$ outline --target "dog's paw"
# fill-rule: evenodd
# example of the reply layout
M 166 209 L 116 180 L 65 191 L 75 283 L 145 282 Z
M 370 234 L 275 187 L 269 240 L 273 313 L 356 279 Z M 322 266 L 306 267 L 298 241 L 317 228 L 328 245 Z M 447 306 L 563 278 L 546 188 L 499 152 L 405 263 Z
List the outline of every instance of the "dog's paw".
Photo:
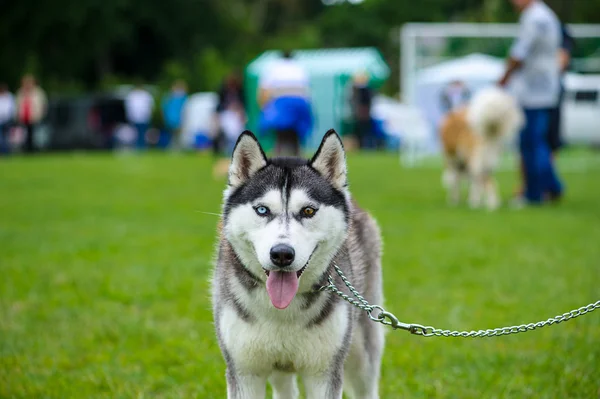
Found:
M 493 212 L 491 211 L 496 211 L 501 205 L 502 204 L 498 201 L 499 202 L 489 203 L 486 206 L 486 207 L 488 211 Z
M 453 174 L 449 171 L 445 170 L 442 175 L 441 178 L 441 183 L 442 187 L 448 189 L 454 182 L 454 178 Z
M 469 199 L 468 203 L 470 208 L 473 209 L 477 209 L 481 208 L 482 203 L 481 202 L 481 198 L 476 196 L 470 196 Z
M 456 207 L 460 204 L 460 200 L 454 196 L 449 196 L 447 199 L 447 205 L 450 207 Z
M 486 207 L 488 210 L 489 211 L 494 211 L 498 209 L 501 205 L 501 201 L 497 198 L 492 198 L 487 201 Z

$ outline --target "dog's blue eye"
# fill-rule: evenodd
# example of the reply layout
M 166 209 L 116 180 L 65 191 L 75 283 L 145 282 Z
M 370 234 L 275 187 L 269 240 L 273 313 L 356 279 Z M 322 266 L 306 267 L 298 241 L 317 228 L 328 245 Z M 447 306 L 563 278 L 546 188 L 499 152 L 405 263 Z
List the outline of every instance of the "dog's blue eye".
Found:
M 255 208 L 255 212 L 260 216 L 265 216 L 269 215 L 270 211 L 267 207 L 263 206 L 259 206 Z

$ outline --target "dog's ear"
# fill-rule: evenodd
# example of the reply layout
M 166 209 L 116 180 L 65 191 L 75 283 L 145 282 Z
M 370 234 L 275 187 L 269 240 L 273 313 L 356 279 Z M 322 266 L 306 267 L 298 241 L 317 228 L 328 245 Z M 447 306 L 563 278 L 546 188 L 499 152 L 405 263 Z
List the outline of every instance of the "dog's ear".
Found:
M 344 189 L 347 185 L 347 178 L 345 153 L 341 139 L 337 133 L 332 129 L 327 132 L 323 138 L 321 143 L 317 151 L 310 162 L 310 165 L 329 181 L 335 187 L 340 190 Z
M 239 136 L 233 152 L 231 164 L 229 170 L 228 184 L 232 187 L 237 187 L 243 184 L 259 170 L 267 165 L 267 159 L 257 139 L 251 131 L 245 131 Z

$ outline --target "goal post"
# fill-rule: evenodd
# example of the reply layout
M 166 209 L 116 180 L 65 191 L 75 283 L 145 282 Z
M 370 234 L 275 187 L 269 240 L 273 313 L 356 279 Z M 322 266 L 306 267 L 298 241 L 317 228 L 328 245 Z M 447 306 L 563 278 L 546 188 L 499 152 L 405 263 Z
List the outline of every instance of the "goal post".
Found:
M 464 38 L 469 39 L 502 39 L 511 42 L 518 34 L 518 24 L 482 23 L 409 23 L 402 26 L 400 33 L 401 46 L 400 53 L 400 79 L 402 98 L 408 104 L 415 104 L 416 92 L 416 80 L 419 69 L 423 67 L 423 58 L 420 54 L 419 49 L 421 40 Z M 600 24 L 567 24 L 571 34 L 576 39 L 600 39 Z M 585 65 L 590 65 L 588 72 L 600 73 L 600 43 L 595 53 L 586 55 Z

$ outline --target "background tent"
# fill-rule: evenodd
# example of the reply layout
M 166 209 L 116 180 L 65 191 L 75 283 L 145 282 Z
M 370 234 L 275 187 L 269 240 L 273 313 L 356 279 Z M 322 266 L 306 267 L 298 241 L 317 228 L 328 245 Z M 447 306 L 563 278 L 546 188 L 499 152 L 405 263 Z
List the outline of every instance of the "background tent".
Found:
M 373 48 L 348 48 L 344 49 L 300 50 L 293 53 L 295 58 L 306 68 L 310 77 L 311 93 L 313 108 L 315 115 L 315 126 L 307 145 L 312 148 L 317 147 L 323 134 L 332 127 L 342 134 L 345 133 L 344 120 L 348 112 L 347 104 L 350 84 L 354 75 L 364 71 L 369 73 L 371 77 L 371 87 L 376 88 L 380 87 L 389 76 L 390 70 L 377 49 Z M 260 111 L 257 101 L 257 91 L 260 74 L 265 71 L 271 61 L 281 57 L 281 51 L 267 51 L 251 62 L 246 69 L 245 87 L 247 92 L 248 107 L 249 129 L 258 134 L 257 128 Z M 269 140 L 261 140 L 266 142 L 266 147 L 270 144 Z

